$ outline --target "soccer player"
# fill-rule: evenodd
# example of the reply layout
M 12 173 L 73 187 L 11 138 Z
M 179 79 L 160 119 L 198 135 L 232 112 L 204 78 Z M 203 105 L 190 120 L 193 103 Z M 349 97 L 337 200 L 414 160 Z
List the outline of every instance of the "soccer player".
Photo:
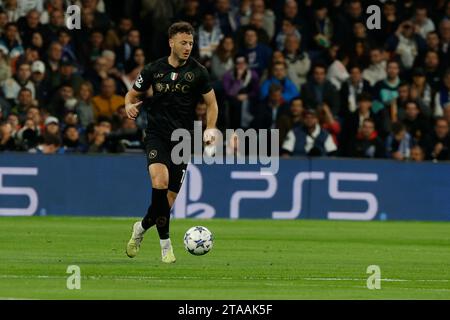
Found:
M 183 128 L 193 132 L 195 116 L 195 107 L 202 96 L 207 108 L 207 127 L 204 132 L 203 139 L 206 145 L 213 143 L 215 134 L 218 108 L 214 92 L 210 84 L 207 69 L 190 56 L 193 46 L 193 39 L 194 29 L 188 22 L 177 22 L 170 26 L 168 33 L 171 51 L 170 56 L 161 58 L 145 66 L 125 98 L 127 116 L 135 120 L 141 107 L 147 111 L 148 125 L 145 131 L 145 147 L 149 173 L 151 178 L 152 186 L 151 204 L 143 220 L 134 224 L 131 238 L 127 244 L 126 253 L 131 258 L 136 257 L 145 233 L 149 228 L 155 225 L 159 234 L 163 263 L 173 263 L 176 259 L 174 255 L 169 235 L 170 210 L 180 189 L 187 167 L 187 163 L 176 165 L 171 158 L 171 151 L 176 143 L 171 141 L 171 133 L 176 129 Z M 144 96 L 149 90 L 153 93 L 151 98 Z

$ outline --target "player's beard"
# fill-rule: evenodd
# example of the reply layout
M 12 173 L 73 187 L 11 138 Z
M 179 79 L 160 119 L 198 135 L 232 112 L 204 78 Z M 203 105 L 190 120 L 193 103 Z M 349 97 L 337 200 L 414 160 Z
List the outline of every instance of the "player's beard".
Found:
M 182 51 L 180 54 L 176 54 L 177 58 L 179 61 L 179 62 L 183 63 L 187 61 L 189 57 L 191 52 L 190 51 L 188 55 L 185 55 Z

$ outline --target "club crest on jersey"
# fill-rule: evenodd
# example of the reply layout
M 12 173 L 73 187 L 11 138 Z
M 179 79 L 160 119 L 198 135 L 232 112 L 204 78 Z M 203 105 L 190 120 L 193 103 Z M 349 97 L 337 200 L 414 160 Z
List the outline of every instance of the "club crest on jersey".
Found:
M 192 72 L 188 72 L 185 74 L 185 78 L 184 76 L 185 80 L 186 80 L 190 82 L 192 82 L 194 79 L 194 74 Z
M 178 77 L 178 73 L 174 72 L 171 72 L 170 77 L 172 81 L 175 81 Z

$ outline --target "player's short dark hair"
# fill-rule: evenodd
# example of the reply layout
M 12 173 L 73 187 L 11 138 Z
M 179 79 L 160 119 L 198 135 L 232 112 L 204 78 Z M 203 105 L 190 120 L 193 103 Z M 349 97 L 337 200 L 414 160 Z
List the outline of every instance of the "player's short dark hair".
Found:
M 169 39 L 171 38 L 178 33 L 181 33 L 194 34 L 194 29 L 190 23 L 182 21 L 174 23 L 169 27 L 168 31 L 168 35 Z

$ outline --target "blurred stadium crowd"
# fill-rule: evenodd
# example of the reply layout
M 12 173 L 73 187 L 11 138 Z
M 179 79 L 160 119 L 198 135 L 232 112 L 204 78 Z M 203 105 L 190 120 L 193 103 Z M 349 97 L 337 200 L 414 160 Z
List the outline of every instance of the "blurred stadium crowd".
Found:
M 135 122 L 127 119 L 124 110 L 124 96 L 145 64 L 168 54 L 167 30 L 172 22 L 183 20 L 191 23 L 196 28 L 194 56 L 209 69 L 219 104 L 219 128 L 279 128 L 281 153 L 286 156 L 336 156 L 366 158 L 392 158 L 398 160 L 450 160 L 450 1 L 442 1 L 282 0 L 137 0 L 133 1 L 95 0 L 70 1 L 64 0 L 1 0 L 0 8 L 0 151 L 21 151 L 39 153 L 105 153 L 142 152 L 143 129 L 147 121 L 143 112 Z M 69 4 L 78 4 L 82 9 L 80 30 L 65 29 L 65 10 Z M 375 3 L 381 8 L 381 29 L 368 30 L 366 7 Z M 205 121 L 206 107 L 200 103 L 196 109 L 197 119 Z

